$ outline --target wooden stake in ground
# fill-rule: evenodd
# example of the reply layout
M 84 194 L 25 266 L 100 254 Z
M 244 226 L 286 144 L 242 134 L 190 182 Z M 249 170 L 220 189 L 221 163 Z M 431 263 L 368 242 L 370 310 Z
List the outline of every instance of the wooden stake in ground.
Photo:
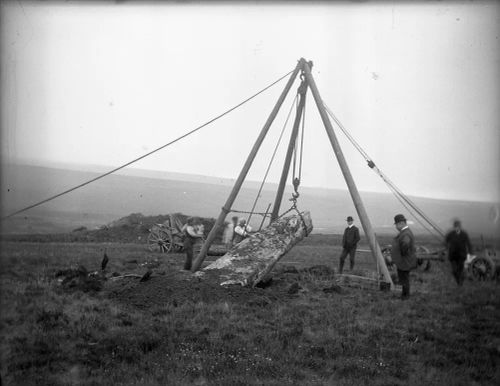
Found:
M 250 236 L 229 250 L 226 254 L 203 269 L 196 275 L 211 275 L 218 276 L 221 285 L 239 284 L 245 286 L 253 286 L 270 277 L 270 273 L 275 265 L 289 250 L 312 231 L 312 221 L 308 211 L 279 218 L 261 231 Z

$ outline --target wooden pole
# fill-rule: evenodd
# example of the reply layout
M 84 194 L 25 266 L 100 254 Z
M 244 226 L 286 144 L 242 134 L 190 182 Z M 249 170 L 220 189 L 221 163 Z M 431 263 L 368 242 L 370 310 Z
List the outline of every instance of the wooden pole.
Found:
M 367 235 L 371 251 L 377 262 L 381 268 L 385 281 L 390 283 L 392 289 L 394 285 L 386 265 L 379 245 L 362 201 L 339 144 L 320 95 L 310 70 L 309 64 L 304 60 L 302 60 L 304 73 L 318 108 L 320 115 L 325 127 L 328 136 L 346 182 L 354 204 L 365 233 Z
M 279 110 L 282 104 L 294 82 L 296 77 L 302 66 L 303 58 L 298 62 L 294 71 L 290 77 L 285 87 L 263 127 L 253 147 L 227 200 L 222 209 L 220 214 L 208 235 L 206 240 L 192 267 L 192 271 L 194 272 L 198 270 L 203 262 L 209 249 L 215 238 L 217 231 L 224 223 L 224 221 L 232 206 L 236 198 L 250 168 L 257 153 L 267 133 Z
M 272 222 L 278 218 L 278 216 L 289 171 L 292 157 L 298 133 L 302 115 L 305 104 L 307 88 L 307 81 L 302 81 L 299 90 L 300 98 L 296 113 L 295 119 L 291 134 L 283 168 L 272 212 L 270 221 Z

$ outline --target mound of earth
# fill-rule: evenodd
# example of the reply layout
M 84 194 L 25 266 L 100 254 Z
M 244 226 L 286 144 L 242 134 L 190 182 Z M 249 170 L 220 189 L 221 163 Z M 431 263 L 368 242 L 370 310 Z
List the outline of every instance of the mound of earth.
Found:
M 76 228 L 71 233 L 50 234 L 3 235 L 4 240 L 15 241 L 48 242 L 109 242 L 132 243 L 146 243 L 150 230 L 154 224 L 162 224 L 170 218 L 168 214 L 163 215 L 147 216 L 140 213 L 133 213 L 96 229 L 90 230 L 83 226 Z M 205 236 L 210 231 L 215 223 L 215 219 L 199 217 L 205 229 Z M 221 241 L 224 228 L 222 227 L 216 236 L 215 241 L 217 243 Z M 174 214 L 184 223 L 189 216 L 181 213 Z
M 90 231 L 86 230 L 82 231 L 76 230 L 71 233 L 73 237 L 82 237 L 86 240 L 81 241 L 108 242 L 117 242 L 145 243 L 150 231 L 154 224 L 164 224 L 169 218 L 168 214 L 164 215 L 146 216 L 140 213 L 133 213 L 129 215 L 112 222 L 104 226 L 99 229 Z M 215 219 L 199 217 L 207 235 L 210 231 L 215 223 Z M 180 213 L 173 214 L 184 224 L 190 216 Z M 215 240 L 221 240 L 223 229 L 221 229 Z
M 157 306 L 171 305 L 175 307 L 187 303 L 217 303 L 226 301 L 232 303 L 260 306 L 264 306 L 279 301 L 285 301 L 296 295 L 304 286 L 309 287 L 311 282 L 321 282 L 324 287 L 314 286 L 319 291 L 331 287 L 333 283 L 333 272 L 329 267 L 319 266 L 297 270 L 295 267 L 280 267 L 271 280 L 260 288 L 243 287 L 239 285 L 221 286 L 219 277 L 208 272 L 200 278 L 187 271 L 174 271 L 160 275 L 152 275 L 148 281 L 142 282 L 137 278 L 125 278 L 117 280 L 112 279 L 107 282 L 104 289 L 107 297 L 138 308 L 145 309 Z

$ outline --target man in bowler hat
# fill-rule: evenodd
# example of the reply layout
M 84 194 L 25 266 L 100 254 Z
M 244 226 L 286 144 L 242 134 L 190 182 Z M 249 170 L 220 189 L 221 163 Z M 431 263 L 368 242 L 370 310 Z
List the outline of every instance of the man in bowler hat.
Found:
M 353 218 L 349 215 L 346 220 L 347 220 L 348 226 L 345 230 L 343 235 L 342 244 L 343 249 L 340 256 L 339 269 L 339 273 L 342 274 L 343 270 L 344 262 L 348 254 L 350 258 L 350 269 L 353 270 L 355 261 L 355 256 L 357 245 L 360 239 L 359 231 L 357 227 L 353 225 Z
M 398 278 L 399 283 L 402 285 L 402 299 L 407 299 L 410 295 L 410 283 L 409 278 L 410 270 L 414 269 L 417 265 L 416 256 L 415 240 L 412 232 L 408 226 L 406 218 L 401 214 L 397 214 L 394 218 L 394 224 L 399 233 L 394 239 L 391 252 L 392 259 L 397 268 Z
M 447 234 L 445 238 L 445 242 L 448 250 L 448 255 L 452 268 L 453 275 L 458 285 L 461 286 L 464 280 L 464 263 L 467 257 L 467 254 L 472 254 L 472 246 L 468 235 L 461 227 L 461 223 L 459 220 L 455 220 L 453 224 L 454 229 Z

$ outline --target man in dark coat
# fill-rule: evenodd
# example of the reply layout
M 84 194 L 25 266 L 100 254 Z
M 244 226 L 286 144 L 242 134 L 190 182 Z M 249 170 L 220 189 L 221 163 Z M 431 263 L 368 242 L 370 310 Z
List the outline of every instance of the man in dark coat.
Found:
M 391 257 L 397 268 L 398 278 L 399 283 L 402 285 L 402 299 L 407 299 L 410 295 L 410 283 L 409 278 L 410 270 L 414 269 L 417 264 L 415 242 L 414 236 L 407 224 L 407 221 L 403 214 L 399 214 L 394 217 L 395 226 L 399 233 L 394 239 L 391 252 Z
M 350 215 L 347 218 L 348 227 L 345 230 L 343 235 L 342 244 L 343 249 L 340 256 L 339 269 L 339 273 L 342 274 L 343 270 L 344 262 L 348 254 L 350 258 L 350 269 L 353 270 L 355 261 L 355 256 L 357 245 L 360 239 L 359 231 L 357 227 L 353 225 L 353 219 Z
M 459 220 L 455 220 L 453 224 L 454 229 L 447 234 L 445 238 L 445 242 L 448 250 L 448 255 L 452 268 L 453 275 L 458 285 L 461 286 L 464 280 L 464 263 L 467 257 L 467 254 L 472 254 L 472 248 L 468 234 L 461 229 L 461 223 Z

